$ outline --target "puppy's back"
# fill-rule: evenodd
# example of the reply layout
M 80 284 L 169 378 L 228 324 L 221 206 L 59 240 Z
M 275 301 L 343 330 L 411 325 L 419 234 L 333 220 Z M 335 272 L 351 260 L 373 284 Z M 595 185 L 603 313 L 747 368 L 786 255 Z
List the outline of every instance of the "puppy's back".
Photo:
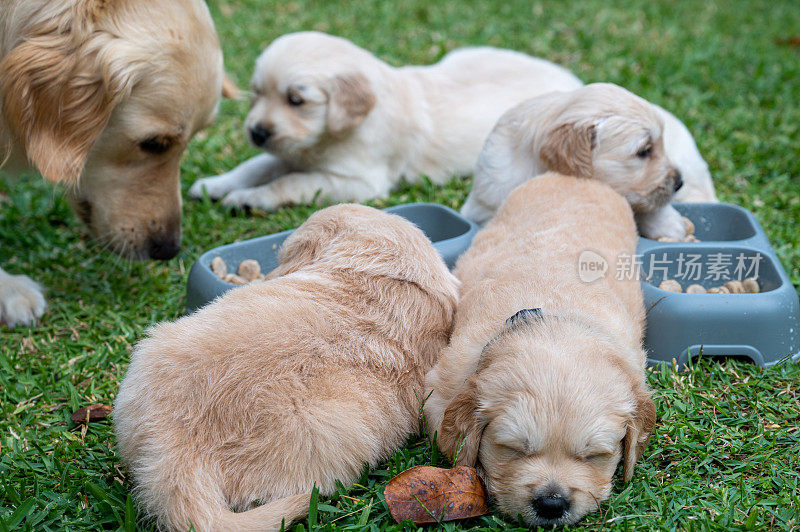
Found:
M 618 275 L 617 264 L 634 257 L 637 243 L 636 227 L 632 212 L 626 200 L 604 183 L 550 172 L 530 180 L 516 188 L 494 218 L 476 237 L 471 247 L 458 262 L 455 273 L 464 285 L 462 299 L 470 297 L 469 288 L 481 282 L 491 282 L 494 295 L 478 289 L 471 297 L 489 297 L 488 308 L 496 310 L 496 315 L 487 318 L 499 323 L 519 309 L 535 306 L 558 310 L 582 310 L 604 321 L 632 345 L 640 343 L 643 333 L 643 305 L 638 276 Z M 596 279 L 591 279 L 590 272 L 580 270 L 582 264 L 591 262 L 583 268 L 608 268 Z M 458 313 L 455 336 L 462 321 L 473 319 Z
M 457 283 L 422 232 L 404 219 L 361 206 L 336 206 L 317 212 L 284 243 L 276 278 L 232 290 L 203 309 L 172 323 L 158 325 L 135 349 L 115 404 L 115 422 L 120 454 L 135 480 L 138 501 L 164 528 L 183 530 L 191 520 L 197 530 L 244 530 L 278 528 L 284 516 L 287 522 L 308 510 L 308 494 L 316 484 L 322 494 L 333 492 L 337 479 L 347 484 L 358 478 L 365 462 L 372 465 L 396 450 L 416 427 L 423 376 L 447 341 L 452 326 Z M 235 514 L 228 509 L 247 510 L 255 500 L 266 504 Z

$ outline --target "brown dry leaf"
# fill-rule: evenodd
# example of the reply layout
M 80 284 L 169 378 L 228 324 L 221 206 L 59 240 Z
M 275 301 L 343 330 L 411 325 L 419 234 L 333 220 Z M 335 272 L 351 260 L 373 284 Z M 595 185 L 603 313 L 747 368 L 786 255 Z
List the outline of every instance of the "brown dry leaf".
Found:
M 795 47 L 800 47 L 800 35 L 794 35 L 784 38 L 776 38 L 775 40 L 776 44 L 784 46 Z
M 108 405 L 98 404 L 95 404 L 83 407 L 74 412 L 71 416 L 72 422 L 76 424 L 87 424 L 88 422 L 92 422 L 104 420 L 112 411 L 112 407 Z
M 418 524 L 458 520 L 488 514 L 485 489 L 475 469 L 467 466 L 461 466 L 451 469 L 445 469 L 428 466 L 416 466 L 401 473 L 389 481 L 384 492 L 385 500 L 393 518 L 399 523 L 405 520 L 411 520 Z

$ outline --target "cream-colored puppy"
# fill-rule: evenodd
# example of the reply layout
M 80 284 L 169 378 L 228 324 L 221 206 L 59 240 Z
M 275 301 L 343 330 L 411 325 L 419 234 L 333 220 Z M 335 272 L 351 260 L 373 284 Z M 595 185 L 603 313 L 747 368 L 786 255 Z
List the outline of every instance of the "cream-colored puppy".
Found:
M 450 343 L 426 378 L 425 416 L 431 435 L 437 434 L 440 449 L 458 464 L 477 465 L 500 510 L 514 517 L 520 514 L 531 527 L 573 524 L 609 496 L 613 473 L 622 458 L 624 480 L 631 480 L 635 462 L 643 454 L 656 416 L 644 372 L 645 355 L 642 348 L 645 315 L 639 279 L 615 279 L 613 267 L 591 283 L 582 281 L 579 269 L 584 263 L 602 266 L 603 258 L 610 264 L 619 254 L 634 254 L 638 237 L 632 213 L 626 201 L 603 182 L 547 173 L 516 188 L 492 220 L 476 236 L 470 249 L 459 259 L 455 272 L 462 283 L 456 322 Z
M 396 450 L 417 429 L 424 376 L 448 340 L 455 312 L 457 282 L 422 231 L 404 219 L 363 206 L 339 205 L 317 212 L 287 239 L 280 251 L 280 263 L 266 281 L 235 289 L 190 316 L 157 326 L 136 346 L 116 401 L 114 417 L 120 456 L 131 471 L 138 501 L 163 529 L 187 530 L 191 521 L 197 531 L 274 530 L 307 512 L 311 489 L 316 485 L 323 495 L 334 492 L 336 479 L 349 485 L 359 477 L 365 463 L 373 466 Z
M 641 233 L 651 238 L 668 237 L 678 239 L 686 235 L 681 215 L 668 203 L 680 193 L 684 201 L 716 201 L 713 185 L 706 165 L 684 125 L 668 112 L 613 84 L 595 83 L 570 92 L 554 92 L 525 101 L 505 113 L 487 139 L 476 165 L 472 190 L 462 209 L 462 214 L 479 223 L 486 223 L 513 189 L 524 181 L 551 170 L 581 177 L 592 177 L 606 182 L 628 199 L 635 212 Z
M 50 181 L 64 184 L 75 211 L 102 245 L 130 259 L 169 259 L 177 253 L 180 245 L 181 205 L 179 171 L 181 154 L 194 134 L 213 120 L 223 83 L 222 54 L 207 6 L 202 0 L 140 1 L 75 0 L 4 0 L 0 9 L 0 165 L 3 173 L 16 174 L 28 168 L 37 169 Z M 10 325 L 30 323 L 43 314 L 46 305 L 39 286 L 25 275 L 11 276 L 0 270 L 0 321 Z
M 300 32 L 279 37 L 259 56 L 252 81 L 253 103 L 245 125 L 252 142 L 269 153 L 251 159 L 225 175 L 196 181 L 189 194 L 202 198 L 204 188 L 211 198 L 223 198 L 224 204 L 273 210 L 283 205 L 310 202 L 316 197 L 326 201 L 361 201 L 384 196 L 403 179 L 415 183 L 423 174 L 439 185 L 454 176 L 470 174 L 486 137 L 503 112 L 525 99 L 554 90 L 568 90 L 582 86 L 580 81 L 566 70 L 550 62 L 511 51 L 485 47 L 459 49 L 448 54 L 436 65 L 394 68 L 345 39 L 315 32 Z

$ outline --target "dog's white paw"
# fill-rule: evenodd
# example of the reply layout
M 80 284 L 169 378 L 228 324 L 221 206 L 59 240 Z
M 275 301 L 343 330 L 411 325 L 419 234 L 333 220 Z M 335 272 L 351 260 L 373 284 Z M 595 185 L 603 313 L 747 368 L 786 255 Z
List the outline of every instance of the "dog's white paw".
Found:
M 17 325 L 30 325 L 36 322 L 44 313 L 46 309 L 46 302 L 41 287 L 26 275 L 9 275 L 0 270 L 0 323 L 5 323 L 8 327 L 13 328 Z
M 263 187 L 257 187 L 232 191 L 223 198 L 222 203 L 224 205 L 239 208 L 255 208 L 267 211 L 273 211 L 279 208 L 281 203 L 277 201 L 274 195 Z
M 647 238 L 653 239 L 666 238 L 678 241 L 686 238 L 686 226 L 680 213 L 675 208 L 670 205 L 666 205 L 660 209 L 650 213 L 642 214 L 637 217 L 637 221 L 640 234 Z
M 202 199 L 205 191 L 211 199 L 218 200 L 222 198 L 229 192 L 235 188 L 226 174 L 213 177 L 200 178 L 193 183 L 188 192 L 191 197 L 198 199 Z

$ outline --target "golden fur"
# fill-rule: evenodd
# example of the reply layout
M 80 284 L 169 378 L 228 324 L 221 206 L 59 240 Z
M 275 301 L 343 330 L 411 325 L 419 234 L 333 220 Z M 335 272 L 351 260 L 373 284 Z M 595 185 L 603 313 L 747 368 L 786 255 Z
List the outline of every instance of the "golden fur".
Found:
M 363 206 L 341 205 L 319 211 L 289 237 L 280 251 L 280 265 L 262 282 L 235 289 L 204 308 L 173 323 L 158 325 L 135 349 L 116 401 L 114 416 L 120 456 L 132 472 L 139 504 L 167 530 L 187 530 L 190 520 L 197 530 L 274 530 L 307 512 L 310 492 L 315 484 L 324 495 L 334 492 L 336 479 L 347 485 L 357 480 L 365 463 L 373 465 L 396 450 L 417 427 L 424 375 L 448 340 L 455 311 L 457 282 L 422 232 L 404 219 Z
M 181 154 L 194 134 L 213 120 L 223 84 L 222 54 L 207 6 L 200 0 L 174 0 L 166 3 L 154 0 L 6 0 L 0 9 L 0 162 L 7 159 L 3 172 L 14 174 L 33 167 L 50 181 L 64 183 L 74 209 L 100 243 L 129 259 L 170 258 L 178 252 L 180 241 L 181 206 L 179 171 Z M 0 275 L 0 321 L 26 323 L 41 315 L 45 305 L 39 289 L 30 279 Z
M 637 237 L 632 211 L 624 199 L 603 182 L 547 173 L 516 188 L 494 218 L 476 236 L 470 249 L 458 261 L 455 273 L 462 283 L 458 311 L 451 341 L 426 379 L 425 415 L 431 434 L 437 433 L 440 449 L 459 464 L 478 465 L 500 510 L 515 517 L 519 513 L 531 527 L 574 523 L 609 496 L 612 476 L 620 459 L 624 455 L 623 478 L 631 480 L 635 461 L 642 455 L 656 417 L 644 374 L 645 355 L 641 347 L 645 315 L 639 280 L 617 280 L 612 266 L 606 276 L 591 283 L 580 281 L 578 267 L 581 250 L 591 249 L 612 263 L 620 253 L 635 253 Z M 568 504 L 561 515 L 541 510 L 543 500 L 561 499 Z M 506 321 L 521 309 L 542 308 L 540 317 L 531 312 Z

